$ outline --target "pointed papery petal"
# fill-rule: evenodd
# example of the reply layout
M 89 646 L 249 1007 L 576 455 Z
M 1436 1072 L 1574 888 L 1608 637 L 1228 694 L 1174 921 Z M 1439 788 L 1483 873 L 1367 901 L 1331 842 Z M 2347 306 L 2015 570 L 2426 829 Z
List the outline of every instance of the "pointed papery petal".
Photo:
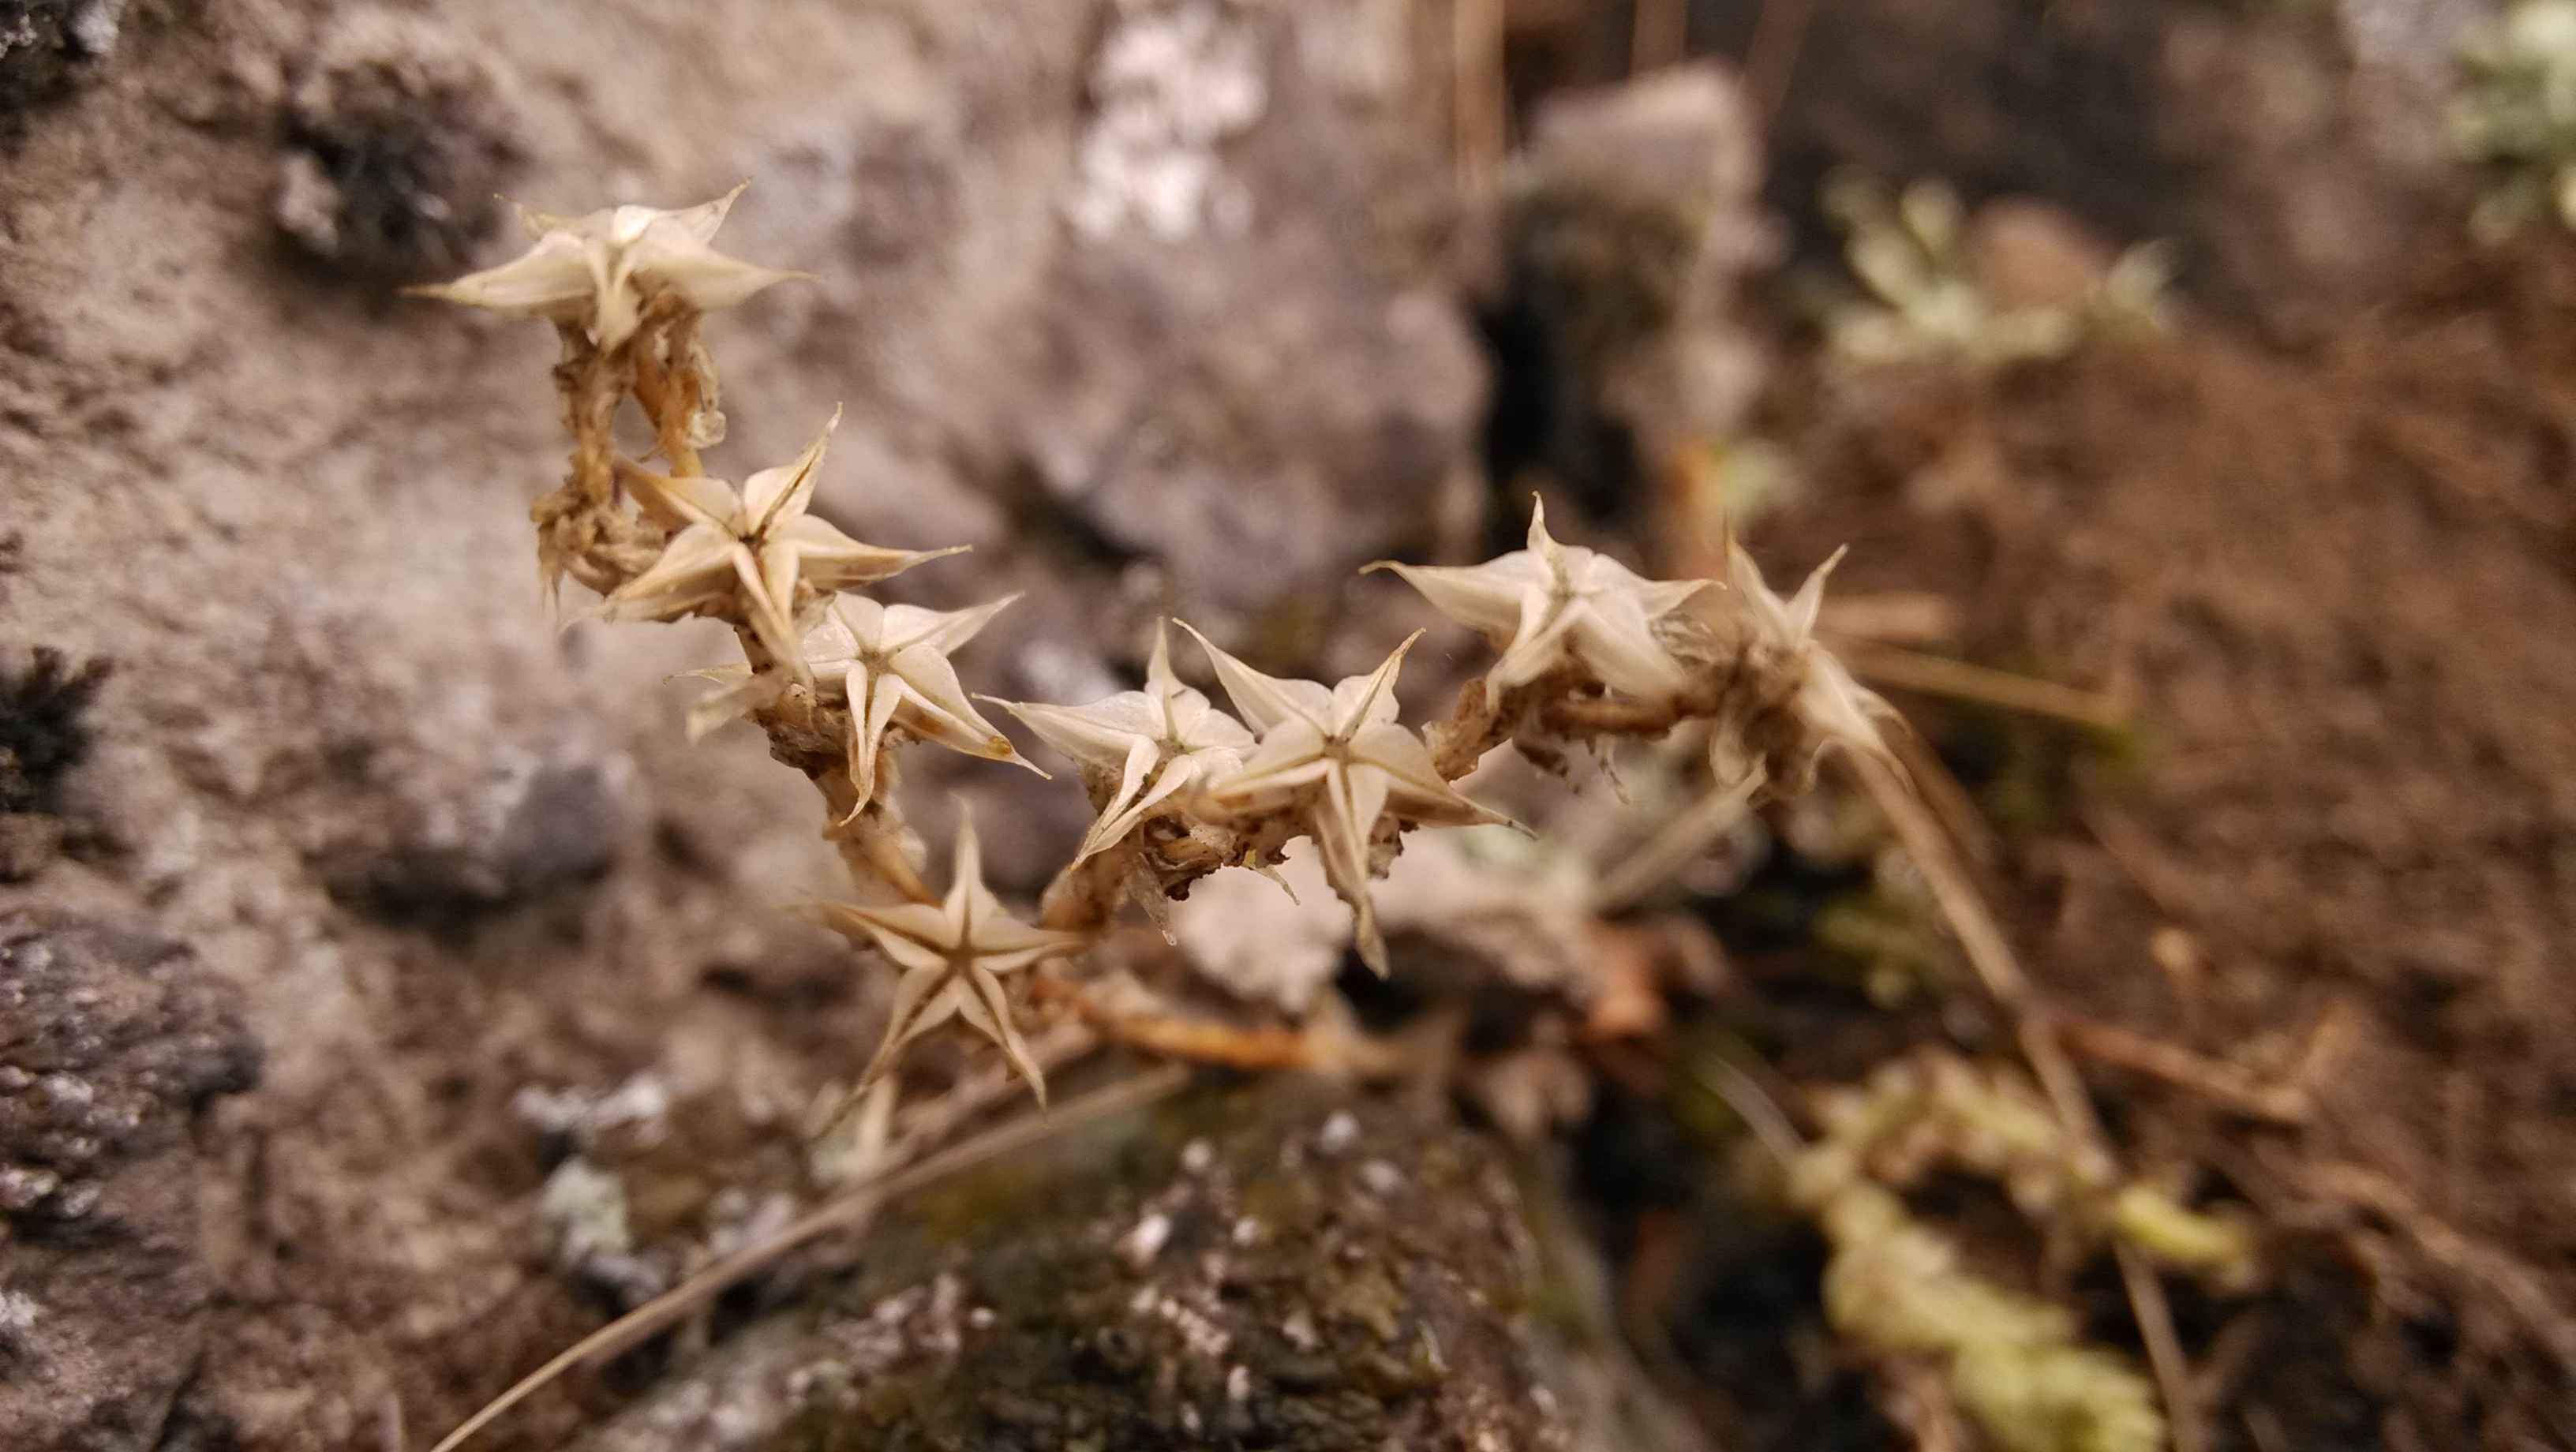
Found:
M 907 974 L 898 983 L 896 1003 L 885 1034 L 862 1079 L 862 1086 L 872 1085 L 892 1067 L 901 1048 L 958 1014 L 963 1005 L 964 991 L 943 965 L 937 973 Z
M 1583 605 L 1578 601 L 1560 599 L 1544 588 L 1534 587 L 1525 594 L 1520 604 L 1519 626 L 1508 647 L 1488 673 L 1488 678 L 1498 689 L 1509 689 L 1533 681 L 1558 665 L 1564 657 L 1565 639 Z
M 803 677 L 811 672 L 799 650 L 800 637 L 793 620 L 793 605 L 799 572 L 799 558 L 791 542 L 776 541 L 756 553 L 738 544 L 733 553 L 736 571 L 741 580 L 748 621 L 764 646 L 782 663 Z
M 1789 626 L 1800 638 L 1812 636 L 1820 612 L 1822 595 L 1827 578 L 1848 551 L 1848 545 L 1838 548 L 1827 560 L 1813 571 L 1787 606 L 1785 612 Z
M 1249 729 L 1229 715 L 1215 710 L 1203 695 L 1195 691 L 1184 691 L 1183 704 L 1187 712 L 1186 724 L 1176 722 L 1171 725 L 1169 739 L 1191 752 L 1219 750 L 1239 753 L 1253 748 L 1256 738 Z
M 1525 538 L 1526 548 L 1534 556 L 1551 563 L 1561 548 L 1545 528 L 1543 499 L 1533 497 L 1531 519 Z
M 1659 619 L 1678 610 L 1703 591 L 1720 588 L 1718 582 L 1710 580 L 1658 581 L 1641 581 L 1636 593 L 1649 620 Z
M 716 199 L 690 207 L 663 213 L 666 222 L 700 245 L 709 243 L 729 213 L 730 208 L 751 183 L 747 177 Z
M 1322 731 L 1331 730 L 1332 692 L 1314 682 L 1274 678 L 1256 671 L 1216 646 L 1185 621 L 1178 623 L 1200 643 L 1239 714 L 1255 733 L 1265 735 L 1285 721 L 1303 719 Z
M 1573 613 L 1570 650 L 1605 686 L 1634 698 L 1650 700 L 1671 695 L 1687 685 L 1687 672 L 1655 638 L 1649 618 L 1633 596 L 1604 596 L 1582 603 Z
M 739 502 L 727 482 L 704 476 L 672 477 L 661 475 L 621 457 L 614 461 L 617 479 L 633 496 L 646 515 L 670 530 L 681 530 L 697 524 L 709 524 L 738 534 Z
M 638 303 L 631 280 L 632 258 L 627 250 L 587 236 L 583 241 L 584 258 L 591 275 L 593 288 L 592 331 L 604 349 L 615 349 L 631 335 L 639 322 Z
M 699 311 L 713 311 L 737 305 L 778 282 L 801 279 L 804 275 L 753 264 L 667 234 L 650 235 L 634 249 L 636 280 L 649 287 L 666 288 L 678 293 Z
M 1332 689 L 1333 719 L 1328 731 L 1338 737 L 1346 737 L 1363 725 L 1394 721 L 1400 706 L 1393 689 L 1404 659 L 1425 632 L 1418 630 L 1397 646 L 1378 668 L 1365 677 L 1353 677 L 1336 684 Z
M 512 200 L 509 204 L 513 208 L 524 235 L 532 241 L 538 240 L 551 231 L 578 232 L 582 226 L 582 219 L 534 210 Z M 604 221 L 607 212 L 591 214 Z
M 513 261 L 447 283 L 411 289 L 416 294 L 482 308 L 511 317 L 587 318 L 595 291 L 582 240 L 567 230 L 549 230 L 538 236 L 532 249 Z
M 1373 768 L 1384 774 L 1389 788 L 1390 809 L 1409 820 L 1439 825 L 1510 824 L 1510 819 L 1477 804 L 1440 776 L 1427 747 L 1415 733 L 1395 723 L 1384 723 L 1366 728 L 1353 739 L 1348 756 L 1353 765 Z
M 947 613 L 940 619 L 930 640 L 942 654 L 954 652 L 972 640 L 1000 612 L 1023 597 L 1024 592 L 1016 592 L 1010 595 L 969 609 Z
M 948 660 L 928 645 L 915 645 L 894 653 L 886 668 L 906 682 L 911 709 L 904 714 L 907 728 L 954 750 L 998 760 L 1018 760 L 1013 744 L 974 709 Z
M 1123 764 L 1120 783 L 1106 810 L 1123 811 L 1141 791 L 1160 760 L 1160 749 L 1154 741 L 1140 737 L 1134 740 Z
M 1520 596 L 1533 587 L 1545 590 L 1547 571 L 1530 552 L 1517 551 L 1477 566 L 1417 566 L 1385 561 L 1378 566 L 1392 570 L 1424 596 L 1431 605 L 1447 617 L 1490 636 L 1508 635 L 1517 629 L 1521 618 Z
M 927 904 L 908 903 L 884 907 L 871 907 L 835 901 L 818 901 L 806 905 L 806 914 L 858 945 L 873 944 L 910 970 L 945 963 L 945 956 L 957 943 L 947 914 Z
M 1172 761 L 1147 784 L 1133 769 L 1132 757 L 1130 777 L 1135 786 L 1122 786 L 1122 792 L 1106 806 L 1081 843 L 1073 863 L 1076 867 L 1095 854 L 1113 847 L 1163 803 L 1199 778 L 1200 764 L 1187 758 Z M 1150 770 L 1156 753 L 1151 743 L 1139 741 L 1145 768 Z
M 1381 771 L 1362 765 L 1338 768 L 1328 776 L 1313 825 L 1322 865 L 1335 890 L 1353 909 L 1356 945 L 1364 961 L 1382 978 L 1389 971 L 1368 888 L 1371 840 L 1386 803 L 1389 782 Z
M 1209 785 L 1208 796 L 1226 811 L 1257 811 L 1289 801 L 1333 769 L 1334 763 L 1326 756 L 1326 739 L 1321 731 L 1302 719 L 1289 721 L 1268 735 L 1238 770 Z
M 862 595 L 843 595 L 834 601 L 831 614 L 851 636 L 855 644 L 868 649 L 883 651 L 886 631 L 887 607 L 873 599 Z
M 1140 740 L 1150 745 L 1159 724 L 1151 699 L 1143 691 L 1124 692 L 1078 708 L 1035 703 L 997 702 L 1025 723 L 1054 750 L 1088 769 L 1104 772 L 1124 767 L 1129 753 Z
M 968 1021 L 998 1044 L 1014 1070 L 1027 1081 L 1042 1110 L 1047 1100 L 1043 1075 L 1031 1057 L 1012 1020 L 1007 999 L 997 979 L 970 966 L 966 975 L 966 992 L 959 996 L 959 1011 Z
M 849 774 L 856 798 L 852 818 L 875 798 L 878 786 L 878 762 L 885 733 L 906 698 L 906 689 L 903 680 L 890 672 L 871 678 L 864 667 L 853 663 L 844 676 L 852 723 Z
M 980 845 L 972 813 L 961 802 L 953 852 L 951 888 L 946 900 L 946 914 L 955 927 L 958 942 L 971 951 L 975 944 L 978 909 L 989 909 L 979 915 L 989 918 L 1001 916 L 999 907 L 985 888 L 982 877 Z
M 1197 696 L 1204 704 L 1204 697 L 1182 683 L 1171 666 L 1168 639 L 1169 617 L 1161 617 L 1157 620 L 1154 640 L 1147 668 L 1144 693 L 1161 707 L 1165 724 L 1169 726 L 1173 719 L 1173 707 L 1185 696 Z
M 1740 606 L 1751 618 L 1757 630 L 1776 639 L 1784 640 L 1796 634 L 1784 602 L 1768 585 L 1755 562 L 1739 545 L 1730 550 L 1728 583 Z
M 716 527 L 699 525 L 688 528 L 668 542 L 655 565 L 622 586 L 605 600 L 601 613 L 611 618 L 632 619 L 672 618 L 731 592 L 736 542 L 730 534 Z
M 818 590 L 840 591 L 880 581 L 927 561 L 969 551 L 970 545 L 926 551 L 914 551 L 874 545 L 855 540 L 825 520 L 807 514 L 773 525 L 771 535 L 793 541 L 802 557 L 804 574 Z
M 819 476 L 819 465 L 843 414 L 837 405 L 832 416 L 796 459 L 786 466 L 758 471 L 746 481 L 742 494 L 746 532 L 766 530 L 783 515 L 791 518 L 804 514 Z

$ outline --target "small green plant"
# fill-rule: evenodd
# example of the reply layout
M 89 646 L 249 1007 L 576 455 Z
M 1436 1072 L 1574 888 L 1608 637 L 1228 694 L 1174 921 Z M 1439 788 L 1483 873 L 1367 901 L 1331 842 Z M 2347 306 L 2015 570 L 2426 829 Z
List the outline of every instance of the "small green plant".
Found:
M 1968 213 L 1953 187 L 1938 180 L 1919 181 L 1894 194 L 1857 173 L 1838 173 L 1826 182 L 1824 211 L 1844 229 L 1846 262 L 1870 295 L 1830 306 L 1826 316 L 1827 341 L 1836 354 L 1857 364 L 1951 355 L 1981 364 L 2063 355 L 2094 332 L 2161 327 L 2171 266 L 2168 250 L 2154 242 L 2127 249 L 2082 304 L 2000 307 L 1986 295 L 1970 262 Z
M 2497 240 L 2536 220 L 2553 219 L 2562 227 L 2576 228 L 2576 0 L 2521 0 L 2497 26 L 2470 39 L 2461 50 L 2464 85 L 2447 118 L 2458 153 L 2485 173 L 2487 184 L 2471 215 L 2472 231 L 2483 240 Z

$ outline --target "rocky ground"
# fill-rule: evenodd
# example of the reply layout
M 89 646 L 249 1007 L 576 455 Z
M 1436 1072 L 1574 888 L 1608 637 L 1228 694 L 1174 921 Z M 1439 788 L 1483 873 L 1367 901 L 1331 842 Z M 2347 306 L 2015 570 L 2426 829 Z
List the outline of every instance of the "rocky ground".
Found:
M 844 406 L 817 509 L 868 541 L 976 549 L 901 577 L 886 594 L 941 609 L 1026 592 L 959 660 L 978 691 L 1079 702 L 1133 681 L 1155 616 L 1180 611 L 1260 664 L 1335 678 L 1434 618 L 1366 561 L 1470 557 L 1517 528 L 1498 487 L 1539 466 L 1573 530 L 1660 544 L 1652 462 L 1670 434 L 1773 428 L 1807 483 L 1754 537 L 1777 580 L 1851 542 L 1838 594 L 1940 604 L 1927 649 L 2109 692 L 2139 723 L 2117 742 L 1900 694 L 1999 834 L 1981 876 L 2049 991 L 2086 1016 L 2272 1076 L 2328 1044 L 2303 1120 L 2252 1124 L 2118 1066 L 2087 1065 L 2121 1149 L 2274 1227 L 2277 1278 L 2248 1300 L 2176 1294 L 2215 1446 L 2563 1446 L 2567 1414 L 2565 929 L 2571 265 L 2544 245 L 2462 259 L 2438 239 L 2467 184 L 2436 147 L 2443 53 L 2478 4 L 1815 5 L 1790 65 L 1754 4 L 1687 6 L 1689 48 L 1753 55 L 1748 102 L 1719 71 L 1638 112 L 1538 111 L 1540 90 L 1626 74 L 1625 7 L 1497 7 L 1498 73 L 1470 64 L 1468 0 L 1100 0 L 362 5 L 310 0 L 25 0 L 0 6 L 0 1312 L 0 1444 L 41 1450 L 422 1447 L 552 1352 L 813 1194 L 806 1113 L 851 1078 L 881 1025 L 886 976 L 779 908 L 842 883 L 811 794 L 738 727 L 685 746 L 680 673 L 724 658 L 721 628 L 561 625 L 538 594 L 526 510 L 561 470 L 545 333 L 397 294 L 514 251 L 509 208 L 695 203 L 752 178 L 722 237 L 734 253 L 813 274 L 711 322 L 732 424 L 716 473 L 774 465 Z M 1291 1079 L 1207 1086 L 891 1211 L 863 1248 L 724 1299 L 697 1325 L 531 1402 L 491 1434 L 494 1447 L 1154 1446 L 1886 1446 L 1897 1434 L 1818 1330 L 1816 1241 L 1716 1196 L 1733 1162 L 1678 1113 L 1667 1075 L 1707 1033 L 1755 1045 L 1792 1077 L 1851 1078 L 1906 1041 L 1977 1037 L 1975 1014 L 1884 1010 L 1821 964 L 1807 910 L 1845 882 L 1789 852 L 1679 910 L 1727 945 L 1630 1020 L 1638 1042 L 1575 1057 L 1541 1004 L 1604 997 L 1551 979 L 1589 930 L 1465 888 L 1400 931 L 1397 989 L 1350 983 L 1368 1026 L 1402 1032 L 1455 1012 L 1480 1059 L 1454 1103 L 1435 1063 L 1376 1093 Z M 2178 238 L 2188 328 L 1982 375 L 1900 374 L 1829 405 L 1778 382 L 1811 340 L 1740 281 L 1826 261 L 1815 186 L 1834 162 L 2043 197 L 2106 239 Z M 1071 784 L 917 751 L 906 791 L 934 848 L 972 804 L 997 887 L 1031 897 L 1088 821 Z M 1294 972 L 1243 971 L 1245 998 L 1317 993 L 1339 967 L 1337 930 L 1262 919 L 1230 952 L 1299 945 Z M 1602 149 L 1642 163 L 1499 214 L 1490 141 L 1572 168 Z M 2135 1335 L 2098 1265 L 2064 1285 L 2108 1344 Z M 1455 630 L 1418 653 L 1418 706 L 1472 665 Z M 1463 122 L 1488 81 L 1517 109 L 1489 132 Z

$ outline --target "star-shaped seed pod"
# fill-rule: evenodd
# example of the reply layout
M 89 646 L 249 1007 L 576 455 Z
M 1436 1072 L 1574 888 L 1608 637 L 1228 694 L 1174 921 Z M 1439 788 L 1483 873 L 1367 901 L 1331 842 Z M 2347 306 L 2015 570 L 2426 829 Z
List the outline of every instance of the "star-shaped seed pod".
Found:
M 1000 1046 L 1015 1071 L 1028 1081 L 1043 1106 L 1045 1083 L 1015 1025 L 1000 976 L 1080 949 L 1088 941 L 1081 935 L 1033 928 L 1010 917 L 982 880 L 979 845 L 971 816 L 961 811 L 950 891 L 943 903 L 873 907 L 819 901 L 811 909 L 813 917 L 861 947 L 872 943 L 901 969 L 887 1031 L 861 1085 L 873 1084 L 887 1071 L 901 1048 L 952 1017 L 960 1017 Z
M 738 493 L 726 482 L 702 476 L 668 478 L 621 459 L 617 475 L 647 515 L 674 532 L 656 563 L 611 593 L 598 612 L 608 618 L 668 620 L 699 613 L 749 624 L 767 651 L 800 680 L 808 679 L 798 645 L 799 586 L 827 594 L 883 579 L 912 566 L 960 550 L 910 551 L 864 544 L 808 512 L 826 445 L 841 416 L 837 412 L 792 465 L 755 472 Z
M 1897 713 L 1875 693 L 1860 685 L 1840 660 L 1813 639 L 1826 579 L 1845 552 L 1839 550 L 1811 574 L 1793 597 L 1785 601 L 1768 586 L 1754 560 L 1739 546 L 1731 547 L 1728 582 L 1755 644 L 1792 683 L 1792 711 L 1811 738 L 1799 775 L 1812 768 L 1815 756 L 1830 744 L 1887 758 L 1888 751 L 1877 722 Z
M 1681 691 L 1687 683 L 1687 671 L 1658 636 L 1655 625 L 1713 581 L 1657 582 L 1639 576 L 1615 559 L 1584 547 L 1563 545 L 1547 534 L 1542 507 L 1534 503 L 1526 548 L 1473 567 L 1414 566 L 1384 561 L 1368 567 L 1393 569 L 1444 614 L 1484 633 L 1501 653 L 1487 680 L 1497 692 L 1526 684 L 1566 664 L 1576 666 L 1613 691 L 1640 700 L 1660 700 Z
M 1369 675 L 1349 677 L 1329 689 L 1312 681 L 1276 679 L 1253 670 L 1184 623 L 1206 651 L 1239 715 L 1258 733 L 1258 744 L 1239 770 L 1208 785 L 1205 796 L 1212 808 L 1240 821 L 1284 813 L 1301 822 L 1316 841 L 1327 879 L 1354 912 L 1356 941 L 1364 961 L 1382 976 L 1389 970 L 1367 885 L 1373 875 L 1374 844 L 1381 822 L 1391 819 L 1399 826 L 1510 823 L 1460 794 L 1439 773 L 1422 738 L 1398 724 L 1393 684 L 1417 631 Z
M 835 599 L 817 633 L 809 639 L 806 658 L 816 675 L 818 694 L 845 701 L 850 719 L 849 775 L 860 808 L 874 798 L 879 782 L 879 765 L 889 734 L 898 730 L 966 754 L 1017 764 L 1045 776 L 975 709 L 947 656 L 972 639 L 997 614 L 1020 597 L 1016 594 L 963 611 L 941 612 L 903 604 L 887 605 L 855 594 Z
M 1076 866 L 1114 845 L 1186 789 L 1233 773 L 1254 745 L 1253 732 L 1215 708 L 1204 694 L 1181 683 L 1170 668 L 1166 622 L 1158 623 L 1144 690 L 1122 692 L 1081 708 L 1034 703 L 999 702 L 1081 770 L 1086 786 L 1099 804 L 1098 815 L 1071 865 Z
M 602 348 L 615 349 L 637 330 L 645 302 L 656 293 L 672 292 L 700 313 L 734 305 L 779 281 L 808 276 L 755 265 L 715 252 L 710 241 L 747 181 L 714 201 L 677 211 L 627 205 L 569 218 L 519 208 L 522 226 L 536 245 L 514 261 L 450 282 L 409 291 L 519 317 L 539 317 L 581 325 Z

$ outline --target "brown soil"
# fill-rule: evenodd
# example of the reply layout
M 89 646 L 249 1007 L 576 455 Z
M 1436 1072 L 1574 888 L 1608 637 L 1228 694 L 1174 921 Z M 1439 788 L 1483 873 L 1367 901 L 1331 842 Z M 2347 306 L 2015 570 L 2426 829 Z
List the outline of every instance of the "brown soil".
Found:
M 2575 1446 L 2576 1298 L 2576 955 L 2576 295 L 2576 249 L 2560 243 L 2443 260 L 2397 303 L 2347 322 L 2294 355 L 2195 330 L 1975 379 L 1927 376 L 1873 386 L 1857 425 L 1817 449 L 1812 492 L 1758 541 L 1777 575 L 1852 545 L 1837 592 L 1925 591 L 1954 602 L 1962 656 L 2129 697 L 2143 736 L 2127 769 L 2106 771 L 2105 742 L 1900 695 L 2006 834 L 1992 883 L 2048 992 L 2070 1012 L 2168 1042 L 2310 1096 L 2303 1123 L 2263 1126 L 2194 1091 L 2097 1063 L 2092 1083 L 2139 1166 L 2204 1166 L 2204 1191 L 2250 1199 L 2277 1233 L 2273 1289 L 2251 1302 L 2207 1303 L 2176 1287 L 2187 1345 L 2209 1382 L 2216 1447 Z

